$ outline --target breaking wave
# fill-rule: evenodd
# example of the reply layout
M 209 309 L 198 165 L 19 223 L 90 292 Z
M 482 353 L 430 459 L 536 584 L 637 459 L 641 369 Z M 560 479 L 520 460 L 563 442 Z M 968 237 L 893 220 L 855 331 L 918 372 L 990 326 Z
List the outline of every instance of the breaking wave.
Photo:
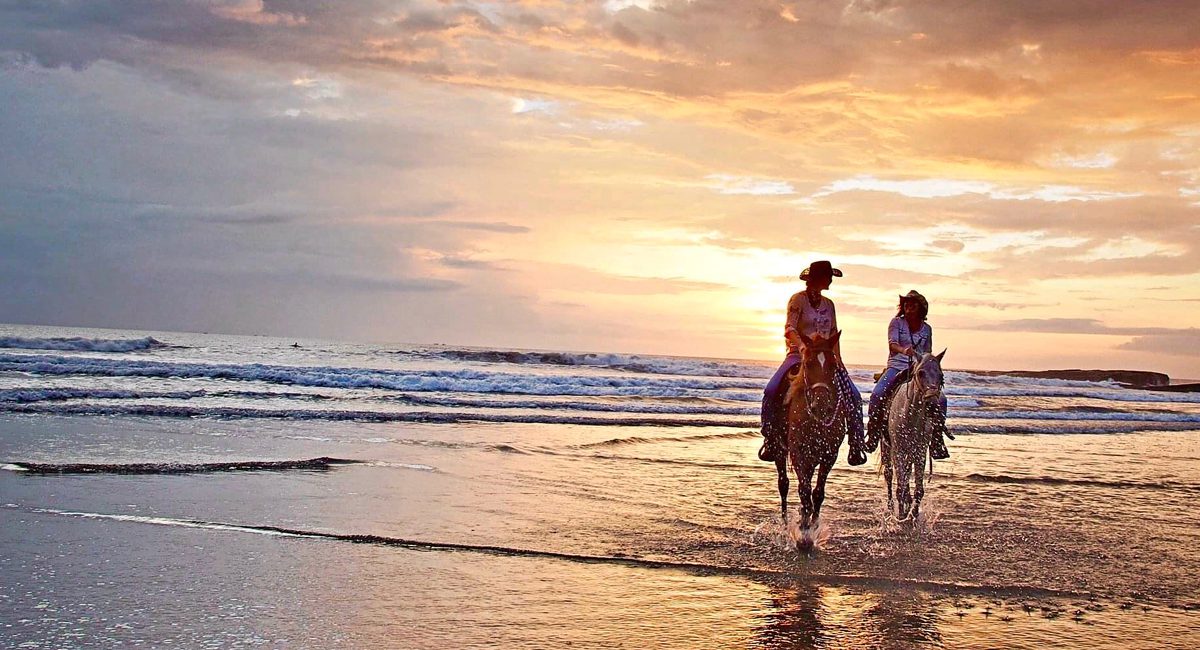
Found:
M 960 477 L 966 481 L 986 483 L 1063 486 L 1100 487 L 1105 488 L 1128 489 L 1179 490 L 1200 493 L 1200 485 L 1168 481 L 1112 481 L 1093 479 L 1081 479 L 1047 476 L 1039 476 L 1027 477 L 1007 475 L 989 475 L 973 473 Z
M 33 338 L 12 336 L 0 337 L 0 348 L 10 348 L 71 351 L 125 352 L 164 347 L 168 346 L 150 336 L 137 339 L 95 339 L 76 337 Z
M 452 349 L 435 351 L 432 356 L 454 361 L 490 363 L 553 365 L 564 366 L 592 366 L 639 373 L 693 376 L 750 378 L 765 379 L 770 377 L 776 368 L 771 364 L 747 361 L 743 362 L 626 354 L 593 353 L 541 352 L 506 350 L 484 350 Z
M 594 426 L 733 427 L 744 428 L 757 425 L 757 421 L 728 419 L 661 417 L 603 417 L 540 413 L 437 412 L 427 411 L 400 412 L 309 409 L 269 409 L 148 404 L 35 404 L 0 405 L 0 412 L 33 414 L 211 418 L 218 419 L 277 419 L 302 421 L 315 420 L 380 422 L 448 423 L 479 422 L 541 424 L 565 424 Z
M 159 474 L 181 474 L 256 471 L 312 470 L 327 470 L 339 465 L 357 464 L 363 461 L 326 457 L 296 460 L 268 461 L 248 461 L 197 463 L 55 463 L 17 462 L 6 464 L 3 469 L 41 475 L 58 474 L 111 474 L 134 475 Z
M 590 396 L 619 395 L 650 397 L 704 396 L 744 401 L 761 399 L 761 382 L 751 380 L 622 376 L 549 376 L 486 372 L 477 370 L 386 370 L 355 368 L 282 366 L 259 364 L 201 364 L 197 363 L 0 354 L 0 371 L 26 372 L 47 375 L 81 375 L 117 377 L 200 378 L 266 382 L 291 385 L 336 388 L 377 388 L 401 391 Z

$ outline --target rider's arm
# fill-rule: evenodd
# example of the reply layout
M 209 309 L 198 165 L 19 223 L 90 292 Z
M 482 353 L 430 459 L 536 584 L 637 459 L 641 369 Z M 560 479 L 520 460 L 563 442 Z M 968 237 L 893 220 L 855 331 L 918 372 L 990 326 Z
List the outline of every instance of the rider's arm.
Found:
M 914 356 L 911 347 L 903 345 L 899 342 L 900 334 L 900 318 L 894 318 L 889 325 L 888 335 L 889 337 L 889 351 L 893 354 L 904 354 L 908 356 Z
M 789 350 L 800 348 L 801 342 L 799 336 L 800 306 L 798 298 L 801 294 L 795 294 L 789 301 L 787 309 L 787 316 L 784 333 L 784 337 Z
M 831 327 L 832 333 L 836 334 L 838 330 L 835 304 L 830 300 L 831 314 Z M 840 352 L 840 336 L 835 344 L 834 349 L 834 354 L 840 363 L 842 359 Z

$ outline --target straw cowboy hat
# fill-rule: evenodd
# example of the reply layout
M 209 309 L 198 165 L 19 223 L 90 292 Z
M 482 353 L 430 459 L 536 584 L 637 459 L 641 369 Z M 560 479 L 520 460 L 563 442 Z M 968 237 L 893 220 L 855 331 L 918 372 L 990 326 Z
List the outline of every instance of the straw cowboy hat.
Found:
M 803 270 L 799 277 L 802 280 L 808 280 L 811 276 L 812 278 L 831 277 L 844 277 L 841 269 L 833 268 L 830 262 L 826 260 L 822 260 L 814 262 Z

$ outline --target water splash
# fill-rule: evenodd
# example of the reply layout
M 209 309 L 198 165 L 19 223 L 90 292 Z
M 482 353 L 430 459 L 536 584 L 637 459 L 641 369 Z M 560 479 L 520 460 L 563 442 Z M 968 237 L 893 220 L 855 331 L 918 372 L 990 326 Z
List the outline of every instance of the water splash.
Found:
M 920 512 L 915 519 L 911 517 L 901 520 L 897 518 L 895 506 L 889 509 L 886 497 L 881 497 L 876 503 L 874 512 L 876 521 L 876 538 L 881 542 L 888 540 L 899 540 L 903 541 L 918 540 L 932 534 L 945 511 L 944 506 L 936 496 L 926 494 L 921 503 Z
M 760 523 L 755 529 L 751 537 L 751 543 L 756 545 L 764 543 L 785 551 L 799 551 L 813 552 L 825 549 L 834 535 L 836 526 L 829 515 L 822 516 L 814 527 L 803 529 L 799 524 L 801 518 L 798 511 L 789 513 L 786 525 L 776 516 Z

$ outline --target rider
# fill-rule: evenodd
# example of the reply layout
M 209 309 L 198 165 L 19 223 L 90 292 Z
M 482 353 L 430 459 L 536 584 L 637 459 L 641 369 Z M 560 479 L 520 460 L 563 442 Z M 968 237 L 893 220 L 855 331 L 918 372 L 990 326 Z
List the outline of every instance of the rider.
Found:
M 908 294 L 900 296 L 898 313 L 890 322 L 888 331 L 890 356 L 886 367 L 877 381 L 870 398 L 867 446 L 867 451 L 874 451 L 887 426 L 887 407 L 893 388 L 899 384 L 898 379 L 903 376 L 906 380 L 911 361 L 919 359 L 926 353 L 932 353 L 932 328 L 926 321 L 929 308 L 927 299 L 917 291 L 911 290 Z M 935 418 L 935 434 L 931 442 L 931 456 L 935 459 L 947 459 L 949 455 L 943 436 L 953 439 L 946 427 L 946 399 L 943 392 Z
M 843 273 L 828 261 L 822 260 L 813 263 L 800 274 L 800 279 L 806 281 L 806 290 L 793 295 L 789 300 L 784 335 L 788 349 L 787 356 L 765 389 L 762 410 L 762 433 L 764 441 L 758 453 L 760 460 L 772 462 L 783 453 L 783 440 L 786 424 L 783 410 L 784 382 L 785 376 L 800 360 L 801 334 L 811 338 L 819 335 L 825 338 L 831 337 L 838 331 L 834 303 L 828 298 L 821 295 L 824 290 L 829 288 L 833 277 L 842 277 Z M 850 379 L 840 356 L 840 345 L 836 345 L 833 353 L 837 361 L 837 388 L 851 406 L 847 420 L 850 436 L 849 465 L 860 465 L 866 462 L 864 450 L 861 395 Z

